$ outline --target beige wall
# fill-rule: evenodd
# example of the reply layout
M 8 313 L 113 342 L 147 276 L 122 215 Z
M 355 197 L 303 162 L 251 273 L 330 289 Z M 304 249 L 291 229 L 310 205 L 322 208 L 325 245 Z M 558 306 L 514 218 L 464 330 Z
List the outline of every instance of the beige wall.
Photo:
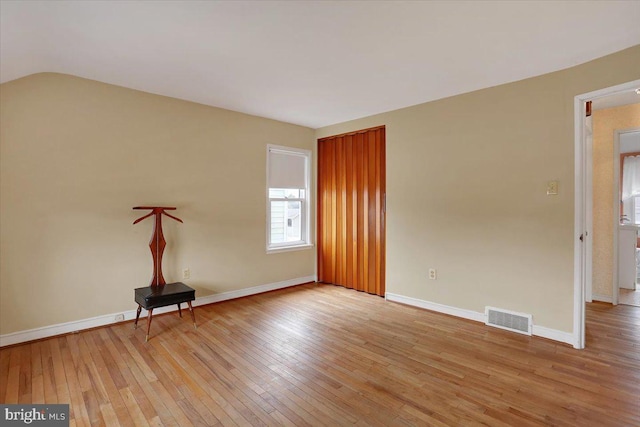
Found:
M 595 110 L 592 115 L 593 125 L 593 266 L 593 289 L 594 299 L 611 300 L 613 290 L 612 285 L 613 263 L 613 222 L 614 150 L 614 131 L 632 128 L 640 126 L 640 104 L 635 104 L 602 110 Z
M 387 292 L 479 312 L 488 305 L 532 314 L 536 325 L 567 332 L 572 331 L 573 298 L 574 198 L 574 96 L 640 78 L 640 45 L 630 49 L 566 70 L 320 129 L 315 133 L 318 138 L 378 125 L 387 125 Z M 546 185 L 549 180 L 559 180 L 559 196 L 546 196 Z M 427 280 L 429 267 L 438 268 L 438 280 Z
M 151 276 L 151 259 L 148 244 L 152 230 L 152 221 L 131 225 L 143 212 L 130 209 L 137 205 L 175 205 L 184 225 L 164 219 L 167 242 L 164 273 L 168 281 L 180 280 L 182 268 L 191 268 L 191 284 L 199 296 L 314 275 L 314 251 L 310 250 L 266 255 L 265 250 L 266 201 L 265 196 L 266 147 L 268 143 L 311 149 L 315 131 L 306 128 L 59 74 L 38 74 L 4 84 L 0 88 L 1 133 L 0 290 L 0 334 L 134 309 L 133 288 L 147 285 Z
M 640 45 L 630 49 L 567 70 L 316 130 L 310 129 L 58 74 L 39 74 L 0 85 L 0 334 L 134 309 L 133 288 L 149 283 L 151 265 L 148 244 L 152 223 L 131 224 L 140 213 L 129 208 L 142 204 L 176 205 L 184 224 L 165 221 L 165 233 L 169 244 L 165 258 L 166 279 L 179 281 L 182 268 L 189 267 L 199 296 L 249 287 L 313 274 L 313 250 L 265 255 L 265 160 L 267 143 L 310 148 L 316 138 L 382 124 L 387 125 L 387 291 L 478 312 L 490 305 L 534 314 L 534 324 L 571 332 L 573 303 L 573 96 L 640 78 Z M 545 194 L 547 180 L 560 181 L 560 195 L 552 197 Z M 438 281 L 427 280 L 427 268 L 438 268 Z

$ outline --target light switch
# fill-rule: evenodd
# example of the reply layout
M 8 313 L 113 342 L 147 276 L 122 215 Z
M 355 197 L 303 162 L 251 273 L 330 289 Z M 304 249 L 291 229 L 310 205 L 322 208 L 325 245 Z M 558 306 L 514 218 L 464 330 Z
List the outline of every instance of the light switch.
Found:
M 558 181 L 554 180 L 555 181 L 549 181 L 547 185 L 547 195 L 558 195 Z

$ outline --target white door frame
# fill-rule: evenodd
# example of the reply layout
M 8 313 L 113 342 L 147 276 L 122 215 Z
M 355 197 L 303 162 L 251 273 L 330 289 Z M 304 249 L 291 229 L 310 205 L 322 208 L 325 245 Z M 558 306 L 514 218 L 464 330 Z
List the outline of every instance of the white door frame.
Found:
M 574 282 L 573 343 L 574 348 L 581 349 L 585 347 L 585 303 L 586 289 L 592 287 L 591 269 L 592 271 L 591 247 L 593 204 L 592 179 L 593 175 L 592 160 L 593 156 L 592 146 L 588 146 L 585 129 L 586 109 L 586 102 L 599 98 L 612 95 L 640 87 L 640 79 L 615 86 L 579 95 L 574 97 L 574 116 L 575 178 L 574 221 Z M 618 270 L 614 267 L 615 276 Z
M 585 293 L 584 297 L 586 302 L 592 302 L 593 291 L 592 286 L 592 267 L 593 241 L 591 237 L 593 235 L 592 231 L 593 215 L 592 209 L 586 209 L 585 214 L 585 234 L 588 238 L 583 241 L 584 249 L 584 272 Z M 585 158 L 585 191 L 587 195 L 584 201 L 592 200 L 593 180 L 593 116 L 585 117 L 585 124 L 582 129 L 587 131 L 583 137 Z

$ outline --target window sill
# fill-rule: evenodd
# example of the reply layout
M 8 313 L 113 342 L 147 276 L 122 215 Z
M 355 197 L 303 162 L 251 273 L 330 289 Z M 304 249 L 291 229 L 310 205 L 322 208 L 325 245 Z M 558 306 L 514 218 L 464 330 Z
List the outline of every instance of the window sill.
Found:
M 315 246 L 312 244 L 298 244 L 300 245 L 286 246 L 281 247 L 269 248 L 267 249 L 266 253 L 269 254 L 284 252 L 296 251 L 301 250 L 305 250 L 313 248 Z

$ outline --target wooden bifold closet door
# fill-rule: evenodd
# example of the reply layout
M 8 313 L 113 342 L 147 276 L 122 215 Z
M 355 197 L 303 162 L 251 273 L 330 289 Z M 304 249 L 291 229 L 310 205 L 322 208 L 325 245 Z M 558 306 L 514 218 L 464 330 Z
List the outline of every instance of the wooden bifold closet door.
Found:
M 318 139 L 318 281 L 335 284 L 384 297 L 385 286 L 385 127 L 381 126 L 352 133 Z

